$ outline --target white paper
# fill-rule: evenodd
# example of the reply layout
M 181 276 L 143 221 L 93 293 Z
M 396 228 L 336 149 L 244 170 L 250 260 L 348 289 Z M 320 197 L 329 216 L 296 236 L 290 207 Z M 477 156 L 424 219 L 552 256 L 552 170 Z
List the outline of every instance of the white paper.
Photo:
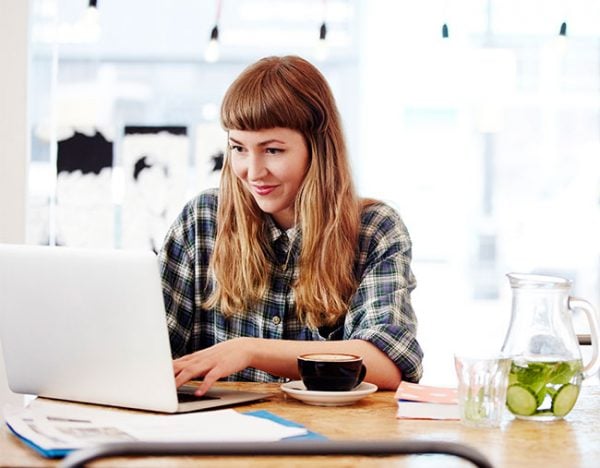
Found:
M 7 404 L 4 409 L 5 420 L 15 432 L 46 450 L 57 449 L 74 449 L 106 442 L 140 441 L 163 442 L 267 442 L 306 434 L 307 430 L 303 428 L 289 427 L 267 419 L 239 413 L 230 409 L 173 415 L 137 414 L 108 409 L 94 409 L 54 403 L 42 404 L 37 399 L 30 406 L 23 408 Z
M 306 429 L 302 428 L 288 427 L 267 419 L 242 414 L 230 409 L 166 416 L 147 416 L 146 418 L 132 419 L 121 425 L 128 433 L 133 435 L 136 439 L 146 441 L 200 441 L 207 442 L 228 441 L 243 442 L 266 441 L 274 441 L 289 437 L 307 434 Z
M 87 414 L 76 411 L 53 411 L 47 412 L 30 408 L 19 408 L 14 406 L 6 405 L 4 409 L 5 422 L 20 436 L 31 441 L 45 450 L 59 450 L 80 448 L 104 442 L 129 441 L 137 440 L 120 428 L 118 418 L 112 422 L 101 418 L 90 419 Z

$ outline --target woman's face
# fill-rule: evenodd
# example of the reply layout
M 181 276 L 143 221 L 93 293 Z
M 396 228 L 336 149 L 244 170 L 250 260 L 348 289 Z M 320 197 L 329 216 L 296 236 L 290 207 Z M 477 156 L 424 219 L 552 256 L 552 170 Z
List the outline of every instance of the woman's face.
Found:
M 277 224 L 284 229 L 288 229 L 293 226 L 295 217 L 294 208 L 295 198 L 307 172 L 309 161 L 308 150 L 302 134 L 295 130 L 280 127 L 256 131 L 229 130 L 229 143 L 231 150 L 231 161 L 233 172 L 237 176 L 254 198 L 261 210 L 272 215 Z

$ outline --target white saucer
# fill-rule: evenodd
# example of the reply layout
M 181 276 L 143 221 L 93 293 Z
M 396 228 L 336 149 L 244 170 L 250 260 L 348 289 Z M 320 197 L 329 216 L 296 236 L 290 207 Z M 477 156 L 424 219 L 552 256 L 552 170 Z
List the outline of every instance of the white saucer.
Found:
M 299 380 L 285 383 L 281 385 L 281 390 L 292 397 L 311 405 L 324 406 L 341 406 L 350 405 L 370 394 L 376 392 L 379 388 L 375 385 L 370 383 L 364 382 L 351 391 L 311 391 L 307 390 L 303 382 Z

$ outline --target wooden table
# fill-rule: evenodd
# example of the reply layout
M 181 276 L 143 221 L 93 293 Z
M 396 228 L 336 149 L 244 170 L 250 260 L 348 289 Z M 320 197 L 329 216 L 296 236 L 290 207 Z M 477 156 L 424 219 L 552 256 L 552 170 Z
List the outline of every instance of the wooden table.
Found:
M 454 421 L 397 420 L 395 416 L 396 403 L 391 392 L 377 392 L 349 407 L 319 407 L 306 405 L 282 393 L 276 384 L 224 383 L 223 386 L 256 391 L 275 392 L 276 396 L 267 401 L 238 407 L 238 411 L 266 410 L 304 425 L 308 429 L 333 439 L 386 440 L 437 440 L 463 443 L 479 450 L 497 467 L 579 467 L 600 466 L 600 386 L 585 386 L 575 407 L 565 420 L 554 422 L 536 422 L 516 420 L 507 415 L 501 427 L 496 429 L 472 429 Z M 160 457 L 114 458 L 95 462 L 91 466 L 165 467 L 218 466 L 222 467 L 245 466 L 258 467 L 335 466 L 346 467 L 359 466 L 390 467 L 471 467 L 470 463 L 454 457 L 438 455 L 419 456 L 371 457 L 332 456 L 282 457 Z M 0 466 L 26 467 L 56 466 L 58 461 L 44 459 L 21 443 L 5 426 L 0 431 Z

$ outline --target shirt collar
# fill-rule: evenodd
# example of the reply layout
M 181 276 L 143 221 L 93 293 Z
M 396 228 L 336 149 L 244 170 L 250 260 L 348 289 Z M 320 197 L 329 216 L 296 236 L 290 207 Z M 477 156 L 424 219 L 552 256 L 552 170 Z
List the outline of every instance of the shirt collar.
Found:
M 269 239 L 272 244 L 280 240 L 287 240 L 291 246 L 297 236 L 299 229 L 296 225 L 286 230 L 281 229 L 274 221 L 270 215 L 265 215 L 266 220 L 267 228 L 269 235 Z

